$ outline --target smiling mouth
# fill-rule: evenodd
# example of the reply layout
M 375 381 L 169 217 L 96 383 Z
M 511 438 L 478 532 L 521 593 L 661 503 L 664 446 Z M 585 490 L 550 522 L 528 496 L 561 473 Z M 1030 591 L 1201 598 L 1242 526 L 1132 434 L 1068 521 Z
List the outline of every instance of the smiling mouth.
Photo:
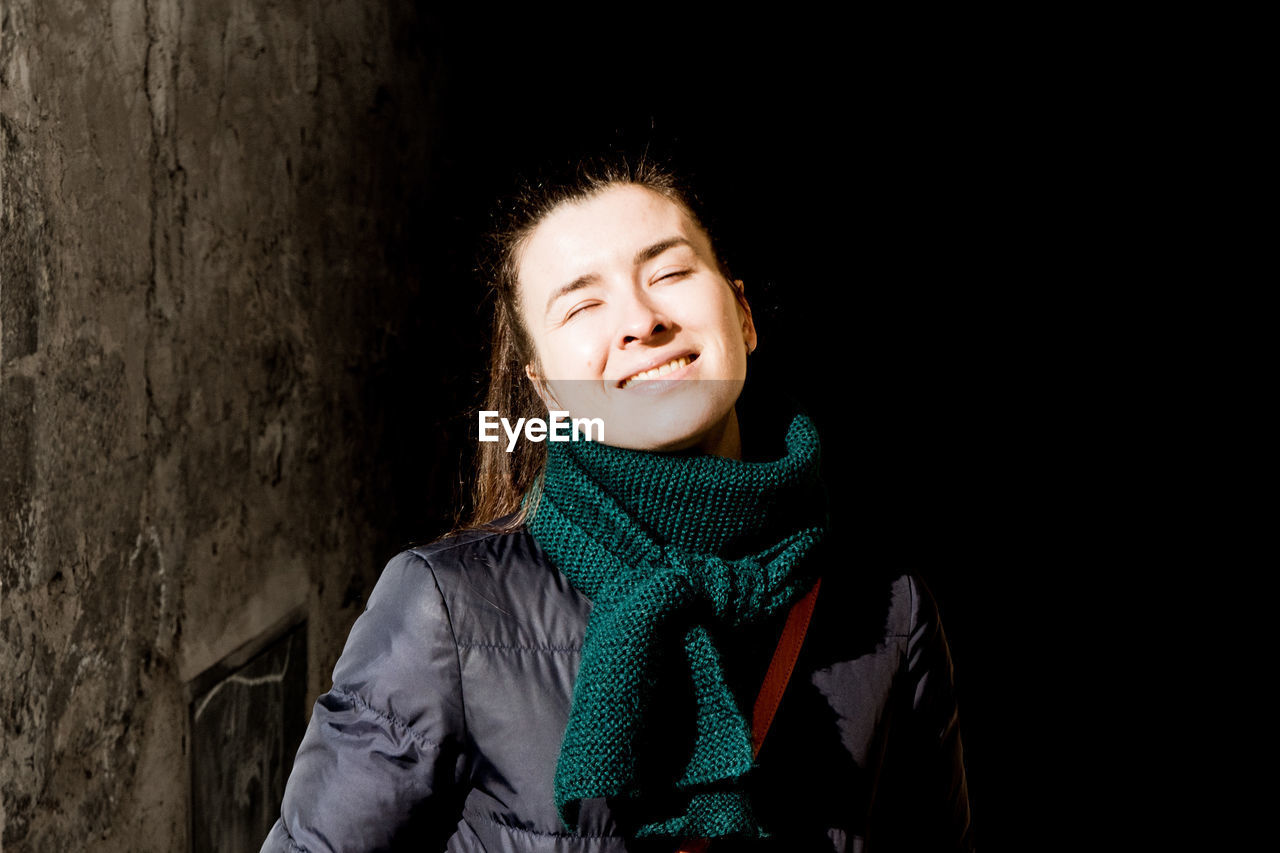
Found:
M 633 375 L 618 383 L 618 388 L 625 389 L 636 382 L 653 381 L 685 367 L 698 359 L 698 353 L 691 353 L 680 356 L 660 366 Z

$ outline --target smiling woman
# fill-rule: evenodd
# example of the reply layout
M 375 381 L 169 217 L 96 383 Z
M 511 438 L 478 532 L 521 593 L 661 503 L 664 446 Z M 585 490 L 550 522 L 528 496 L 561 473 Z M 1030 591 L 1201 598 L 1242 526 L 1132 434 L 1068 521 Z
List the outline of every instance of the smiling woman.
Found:
M 525 370 L 546 405 L 604 420 L 610 444 L 633 449 L 671 451 L 694 447 L 721 456 L 740 456 L 740 445 L 734 404 L 745 382 L 747 354 L 755 347 L 756 333 L 740 282 L 729 282 L 720 270 L 706 234 L 683 207 L 641 185 L 618 184 L 580 201 L 566 204 L 544 219 L 518 251 L 520 320 L 529 333 L 533 352 Z
M 335 669 L 333 689 L 318 700 L 287 788 L 281 815 L 264 850 L 398 849 L 624 851 L 970 850 L 967 795 L 947 644 L 928 590 L 914 575 L 858 564 L 829 514 L 816 427 L 785 395 L 767 390 L 747 394 L 747 361 L 758 337 L 742 281 L 733 279 L 686 193 L 669 173 L 645 163 L 582 163 L 566 180 L 532 182 L 503 208 L 491 269 L 497 294 L 489 394 L 484 412 L 516 422 L 562 418 L 603 423 L 599 440 L 482 442 L 473 523 L 434 544 L 404 552 L 388 564 Z
M 486 407 L 512 419 L 536 417 L 555 407 L 603 421 L 610 446 L 675 452 L 696 446 L 716 455 L 737 456 L 742 452 L 735 404 L 744 386 L 747 354 L 756 348 L 756 331 L 742 281 L 735 280 L 695 207 L 694 196 L 673 173 L 644 160 L 631 164 L 619 158 L 603 158 L 527 182 L 500 205 L 487 264 L 497 301 Z M 471 525 L 485 524 L 502 517 L 518 527 L 545 464 L 546 448 L 523 441 L 510 454 L 490 445 L 480 447 Z

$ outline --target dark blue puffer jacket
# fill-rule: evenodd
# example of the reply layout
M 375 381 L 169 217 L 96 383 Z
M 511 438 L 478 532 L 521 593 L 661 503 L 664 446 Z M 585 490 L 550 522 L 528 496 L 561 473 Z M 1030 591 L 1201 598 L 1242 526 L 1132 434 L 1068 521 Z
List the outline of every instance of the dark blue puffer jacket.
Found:
M 627 802 L 603 798 L 583 802 L 578 825 L 568 832 L 559 822 L 552 795 L 554 769 L 568 716 L 590 601 L 577 592 L 523 529 L 508 533 L 472 531 L 400 554 L 385 569 L 333 672 L 333 688 L 317 701 L 288 782 L 280 817 L 263 846 L 263 851 L 563 851 L 567 853 L 669 852 L 674 844 L 631 839 Z M 773 836 L 764 840 L 719 839 L 710 851 L 941 851 L 970 849 L 969 813 L 948 650 L 933 601 L 920 581 L 907 573 L 871 577 L 827 546 L 820 594 L 798 663 L 747 783 L 759 821 Z M 786 617 L 786 613 L 721 642 L 727 674 L 748 716 Z

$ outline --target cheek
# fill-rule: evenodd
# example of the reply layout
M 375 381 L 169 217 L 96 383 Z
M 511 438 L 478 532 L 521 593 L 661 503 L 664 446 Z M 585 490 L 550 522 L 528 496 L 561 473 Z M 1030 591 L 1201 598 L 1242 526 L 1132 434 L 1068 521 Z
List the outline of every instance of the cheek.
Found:
M 742 320 L 741 307 L 729 286 L 721 283 L 716 292 L 715 309 L 717 320 L 725 329 L 733 330 L 735 336 L 740 335 Z
M 742 317 L 738 309 L 738 303 L 734 300 L 729 300 L 718 305 L 714 314 L 708 318 L 719 330 L 724 340 L 724 344 L 727 349 L 734 351 L 743 343 Z
M 598 374 L 605 364 L 604 351 L 599 342 L 591 335 L 566 335 L 557 340 L 548 341 L 544 345 L 545 360 L 544 365 L 548 377 L 555 379 L 590 378 Z

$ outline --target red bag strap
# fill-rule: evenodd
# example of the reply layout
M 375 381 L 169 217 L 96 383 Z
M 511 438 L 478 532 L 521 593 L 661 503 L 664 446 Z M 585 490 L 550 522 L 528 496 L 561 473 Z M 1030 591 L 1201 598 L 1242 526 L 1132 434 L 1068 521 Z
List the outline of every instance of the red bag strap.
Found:
M 776 713 L 800 652 L 814 608 L 821 581 L 820 577 L 811 589 L 792 605 L 777 647 L 772 658 L 754 707 L 752 724 L 753 757 L 757 755 Z M 704 853 L 711 840 L 705 838 L 685 841 L 679 849 L 679 853 Z

